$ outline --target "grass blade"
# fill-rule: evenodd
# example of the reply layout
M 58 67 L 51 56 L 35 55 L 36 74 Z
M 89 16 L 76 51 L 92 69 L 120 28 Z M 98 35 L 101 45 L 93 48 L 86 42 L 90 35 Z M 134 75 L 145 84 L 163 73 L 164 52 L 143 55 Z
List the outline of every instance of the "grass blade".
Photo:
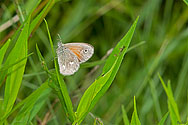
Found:
M 10 38 L 6 43 L 0 50 L 0 69 L 4 58 L 4 56 L 6 52 L 10 42 L 11 42 Z
M 120 66 L 124 56 L 126 52 L 132 38 L 138 19 L 138 17 L 128 32 L 120 41 L 114 49 L 111 54 L 108 58 L 103 69 L 102 75 L 97 78 L 97 79 L 86 91 L 81 99 L 77 109 L 77 120 L 73 123 L 76 124 L 76 123 L 80 124 L 84 118 L 88 113 L 95 105 L 98 101 L 104 94 L 107 91 L 115 77 Z
M 15 120 L 11 123 L 14 124 L 19 124 L 17 123 L 22 124 L 29 124 L 33 118 L 37 113 L 40 109 L 40 108 L 44 103 L 47 99 L 48 98 L 48 94 L 49 94 L 51 90 L 48 86 L 44 86 L 47 88 L 43 89 L 43 91 L 41 92 L 36 94 L 32 94 L 34 95 L 28 100 L 26 101 L 28 102 L 25 102 L 21 109 L 14 119 Z
M 138 117 L 136 106 L 136 100 L 134 95 L 134 110 L 132 115 L 131 124 L 132 125 L 141 125 L 141 124 Z
M 183 0 L 186 4 L 188 7 L 188 0 Z
M 127 114 L 123 105 L 122 106 L 122 113 L 124 125 L 129 125 L 129 120 L 128 119 Z
M 60 99 L 60 100 L 64 107 L 66 113 L 71 122 L 73 122 L 75 119 L 75 115 L 73 109 L 72 103 L 67 89 L 66 85 L 64 81 L 60 76 L 58 68 L 57 63 L 55 56 L 55 54 L 52 41 L 48 26 L 47 22 L 48 21 L 44 20 L 45 21 L 48 34 L 50 42 L 52 52 L 54 59 L 55 66 L 57 78 L 60 88 L 61 92 L 62 96 L 61 94 L 63 100 Z
M 11 42 L 10 38 L 6 43 L 0 50 L 0 70 L 1 70 L 4 57 L 4 56 L 6 52 L 10 42 Z M 3 71 L 5 72 L 1 71 L 0 80 L 0 87 L 2 85 L 5 77 L 7 73 L 7 71 Z
M 50 80 L 48 80 L 45 82 L 36 90 L 26 98 L 15 106 L 11 112 L 7 113 L 4 117 L 0 118 L 0 124 L 2 122 L 8 117 L 15 111 L 19 108 L 25 104 L 26 105 L 28 105 L 25 107 L 28 107 L 34 103 L 31 102 L 36 102 L 39 98 L 41 94 L 42 96 L 42 93 L 46 93 L 46 91 L 50 92 L 48 91 L 51 90 L 49 86 L 48 85 L 48 81 Z
M 3 105 L 4 109 L 4 115 L 5 115 L 10 112 L 13 106 L 17 96 L 22 80 L 25 68 L 26 62 L 28 60 L 25 60 L 15 65 L 8 70 L 8 73 L 12 72 L 12 73 L 11 74 L 7 76 L 5 89 L 5 93 Z M 7 64 L 13 63 L 27 56 L 27 43 L 29 27 L 30 22 L 30 18 L 28 18 L 27 22 L 26 22 L 24 27 L 14 47 L 10 53 L 5 63 L 5 64 L 9 65 Z M 15 71 L 13 72 L 11 71 Z
M 168 99 L 168 106 L 170 114 L 171 121 L 173 125 L 176 125 L 178 121 L 179 122 L 181 123 L 181 121 L 177 105 L 173 96 L 172 90 L 171 89 L 170 82 L 168 82 L 168 87 L 166 86 L 161 76 L 160 75 L 159 73 L 158 75 L 160 80 L 167 95 Z
M 167 112 L 163 117 L 158 124 L 159 125 L 164 125 L 165 122 L 169 114 L 169 112 Z
M 49 0 L 49 1 L 42 11 L 38 14 L 36 18 L 31 22 L 31 27 L 29 31 L 29 35 L 30 34 L 35 31 L 38 26 L 40 25 L 44 18 L 53 6 L 55 4 L 56 0 Z

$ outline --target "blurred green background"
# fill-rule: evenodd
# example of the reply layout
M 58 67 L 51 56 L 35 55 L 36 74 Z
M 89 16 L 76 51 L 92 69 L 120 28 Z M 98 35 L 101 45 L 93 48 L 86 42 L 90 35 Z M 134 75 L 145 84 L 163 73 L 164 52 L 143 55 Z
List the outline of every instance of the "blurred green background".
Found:
M 107 53 L 107 51 L 114 47 L 118 42 L 126 33 L 138 15 L 140 16 L 130 47 L 142 42 L 143 44 L 133 49 L 127 53 L 124 60 L 112 85 L 106 94 L 100 100 L 90 114 L 84 120 L 83 124 L 93 124 L 94 117 L 100 118 L 103 123 L 108 125 L 117 124 L 123 124 L 121 107 L 123 104 L 130 120 L 133 110 L 133 96 L 136 96 L 137 104 L 137 110 L 140 121 L 144 125 L 152 125 L 157 123 L 168 110 L 167 97 L 156 73 L 160 73 L 165 81 L 170 80 L 174 96 L 179 109 L 181 119 L 184 124 L 188 116 L 188 39 L 188 8 L 184 2 L 180 0 L 146 0 L 142 1 L 138 0 L 65 0 L 58 0 L 53 6 L 45 17 L 48 23 L 51 34 L 55 47 L 57 47 L 58 38 L 57 34 L 60 34 L 63 43 L 74 42 L 85 42 L 94 46 L 95 52 L 89 62 L 101 60 Z M 35 52 L 28 59 L 24 76 L 17 100 L 17 102 L 24 99 L 40 86 L 48 77 L 43 70 L 37 55 L 35 47 L 37 43 L 47 63 L 49 69 L 54 70 L 53 63 L 53 58 L 44 21 L 31 35 L 29 41 L 29 53 Z M 23 15 L 32 9 L 32 5 L 38 0 L 0 0 L 0 46 L 2 46 L 6 41 L 16 30 L 20 25 L 20 21 L 22 21 L 19 9 L 23 10 Z M 65 77 L 65 81 L 75 109 L 81 97 L 90 84 L 100 75 L 103 65 L 100 65 L 93 73 L 93 67 L 89 68 L 81 68 L 75 75 Z M 66 118 L 63 110 L 55 94 L 51 93 L 47 102 L 43 106 L 33 121 L 38 122 L 43 121 L 47 113 L 52 112 L 47 124 L 68 124 L 69 122 Z M 10 22 L 10 26 L 6 28 L 8 20 L 16 16 L 17 14 L 20 19 L 14 23 Z M 49 0 L 43 0 L 38 9 L 40 12 L 40 7 Z M 3 92 L 2 86 L 0 89 L 0 97 L 2 98 Z M 166 124 L 170 124 L 170 117 L 168 117 Z M 16 112 L 9 119 L 13 119 Z

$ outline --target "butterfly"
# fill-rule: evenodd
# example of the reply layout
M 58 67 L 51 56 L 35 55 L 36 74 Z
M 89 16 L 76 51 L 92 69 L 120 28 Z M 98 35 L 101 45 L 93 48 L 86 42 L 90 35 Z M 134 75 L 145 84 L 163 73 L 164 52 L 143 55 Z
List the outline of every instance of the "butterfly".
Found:
M 85 43 L 70 43 L 64 44 L 60 42 L 58 42 L 58 48 L 56 50 L 60 72 L 61 74 L 65 76 L 69 75 L 73 75 L 74 73 L 78 71 L 79 68 L 81 63 L 85 62 L 92 57 L 92 56 L 94 52 L 94 47 L 92 45 Z

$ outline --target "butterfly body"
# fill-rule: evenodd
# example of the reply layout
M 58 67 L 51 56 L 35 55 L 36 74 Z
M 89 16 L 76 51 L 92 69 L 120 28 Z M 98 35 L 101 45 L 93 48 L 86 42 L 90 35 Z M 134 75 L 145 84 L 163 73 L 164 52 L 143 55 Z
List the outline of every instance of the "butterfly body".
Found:
M 58 47 L 56 51 L 58 58 L 58 62 L 60 70 L 60 73 L 63 75 L 71 75 L 75 73 L 79 68 L 81 63 L 86 62 L 92 56 L 94 52 L 94 48 L 90 44 L 82 43 L 72 43 L 62 44 L 60 41 L 58 44 Z

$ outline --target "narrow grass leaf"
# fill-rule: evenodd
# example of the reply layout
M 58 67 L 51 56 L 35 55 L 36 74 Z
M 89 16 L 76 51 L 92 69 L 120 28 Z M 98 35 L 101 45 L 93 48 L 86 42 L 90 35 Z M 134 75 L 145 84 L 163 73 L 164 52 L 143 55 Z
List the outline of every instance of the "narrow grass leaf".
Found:
M 158 119 L 159 121 L 162 117 L 162 115 L 160 106 L 157 92 L 156 88 L 154 84 L 154 82 L 151 78 L 151 80 L 149 80 L 150 88 L 153 99 L 154 104 Z
M 4 101 L 3 105 L 4 109 L 4 115 L 5 115 L 10 112 L 13 106 L 17 96 L 22 80 L 25 68 L 26 62 L 28 60 L 25 60 L 15 65 L 8 70 L 8 73 L 12 72 L 11 74 L 7 76 L 5 88 Z M 6 64 L 14 63 L 15 62 L 27 56 L 27 43 L 29 27 L 30 22 L 30 18 L 28 18 L 27 22 L 26 22 L 20 35 L 14 47 L 10 53 L 5 63 Z
M 32 98 L 31 97 L 29 101 L 25 102 L 25 104 L 24 104 L 19 112 L 14 119 L 12 123 L 13 124 L 21 124 L 19 125 L 25 124 L 25 125 L 30 123 L 33 118 L 37 113 L 40 109 L 41 107 L 44 103 L 48 97 L 48 93 L 49 94 L 51 90 L 50 88 L 46 88 L 45 90 L 44 88 L 42 94 L 40 91 L 40 95 L 38 94 L 34 95 Z
M 7 70 L 15 65 L 16 65 L 25 60 L 34 53 L 31 53 L 29 54 L 25 57 L 24 57 L 21 59 L 17 61 L 12 64 L 4 65 L 0 68 L 0 72 L 5 71 L 3 70 Z
M 73 109 L 72 103 L 67 89 L 66 85 L 64 81 L 60 76 L 57 63 L 55 56 L 55 52 L 54 49 L 53 44 L 50 33 L 47 22 L 48 21 L 44 20 L 45 21 L 48 34 L 51 47 L 52 53 L 54 58 L 54 62 L 56 71 L 57 78 L 60 88 L 62 94 L 63 102 L 60 103 L 65 104 L 64 106 L 63 104 L 66 113 L 71 122 L 73 122 L 75 119 L 75 115 Z M 60 101 L 62 101 L 61 98 Z
M 141 125 L 141 124 L 138 117 L 136 106 L 136 100 L 134 95 L 134 110 L 132 115 L 131 124 L 132 125 Z
M 124 125 L 129 125 L 129 122 L 126 111 L 125 110 L 124 105 L 122 105 L 122 114 Z
M 0 50 L 0 69 L 4 58 L 4 56 L 6 52 L 10 42 L 11 42 L 10 38 L 2 47 Z
M 98 101 L 104 94 L 107 91 L 115 77 L 120 66 L 124 56 L 126 52 L 132 38 L 138 19 L 138 17 L 126 35 L 124 36 L 113 50 L 109 57 L 108 58 L 103 69 L 102 75 L 97 78 L 97 79 L 86 91 L 81 99 L 77 109 L 77 120 L 73 123 L 76 124 L 76 123 L 80 124 L 84 118 L 93 108 Z M 93 98 L 88 99 L 87 95 L 91 96 L 91 94 Z M 95 93 L 92 95 L 93 91 Z
M 161 76 L 160 75 L 159 73 L 158 75 L 160 80 L 167 95 L 168 99 L 168 106 L 170 114 L 171 121 L 173 125 L 177 124 L 178 122 L 182 122 L 181 121 L 177 105 L 173 96 L 172 90 L 171 89 L 170 82 L 168 82 L 168 87 L 166 86 Z
M 186 4 L 188 7 L 188 0 L 183 0 Z
M 34 104 L 32 103 L 35 102 L 40 99 L 38 98 L 42 95 L 44 94 L 42 93 L 46 93 L 47 96 L 48 92 L 50 92 L 51 89 L 50 88 L 48 85 L 48 81 L 50 80 L 48 80 L 45 82 L 36 90 L 26 98 L 15 106 L 11 112 L 7 113 L 4 117 L 0 118 L 0 123 L 2 122 L 8 117 L 15 111 L 19 108 L 23 106 L 24 104 L 26 108 L 27 107 L 31 107 L 29 106 Z
M 99 93 L 106 83 L 111 75 L 116 63 L 114 63 L 114 64 L 110 70 L 105 74 L 101 76 L 96 80 L 95 81 L 85 92 L 82 98 L 81 99 L 77 109 L 77 121 L 74 123 L 80 123 L 89 112 L 91 109 L 90 110 L 92 103 L 92 102 L 94 99 L 94 97 L 95 99 L 98 93 L 99 95 Z
M 158 124 L 159 125 L 165 125 L 165 122 L 169 114 L 169 112 L 167 112 L 162 118 Z
M 31 26 L 29 31 L 29 35 L 30 34 L 35 31 L 38 26 L 40 25 L 44 18 L 53 6 L 54 5 L 56 0 L 49 0 L 49 1 L 42 11 L 38 14 L 36 18 L 31 22 Z
M 43 56 L 42 55 L 39 49 L 37 44 L 36 43 L 36 48 L 38 57 L 42 65 L 44 70 L 49 74 L 51 74 L 49 71 L 46 63 Z
M 5 53 L 6 53 L 8 47 L 10 42 L 11 42 L 10 38 L 5 44 L 5 46 L 4 44 L 0 50 L 0 69 L 1 70 L 1 69 L 3 66 L 2 65 Z M 0 72 L 1 72 L 0 79 L 0 87 L 2 85 L 4 80 L 7 73 L 7 71 L 1 71 L 0 71 Z M 0 112 L 0 114 L 1 114 L 1 113 Z

